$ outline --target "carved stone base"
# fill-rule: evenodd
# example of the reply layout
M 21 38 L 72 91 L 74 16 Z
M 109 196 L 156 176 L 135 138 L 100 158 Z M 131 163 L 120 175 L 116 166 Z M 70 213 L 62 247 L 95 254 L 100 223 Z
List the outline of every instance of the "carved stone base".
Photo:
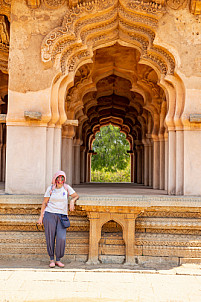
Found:
M 166 202 L 159 199 L 157 207 L 157 200 L 152 200 L 153 205 L 143 200 L 144 212 L 140 214 L 137 210 L 138 202 L 142 205 L 140 201 L 135 203 L 131 200 L 124 206 L 124 200 L 113 201 L 102 199 L 104 201 L 98 200 L 99 205 L 87 205 L 87 212 L 90 207 L 95 211 L 90 214 L 90 222 L 85 211 L 81 211 L 81 206 L 76 206 L 76 211 L 70 215 L 71 226 L 67 233 L 66 250 L 64 258 L 67 261 L 76 261 L 87 262 L 87 265 L 100 265 L 103 263 L 122 264 L 125 260 L 125 265 L 133 266 L 137 264 L 145 266 L 160 265 L 179 265 L 185 263 L 201 263 L 201 226 L 200 221 L 201 203 L 199 198 L 193 200 L 184 198 L 177 202 L 177 206 L 174 206 L 172 201 L 176 199 L 173 197 Z M 7 259 L 11 258 L 30 259 L 35 258 L 46 261 L 48 258 L 46 248 L 45 235 L 42 227 L 38 232 L 35 223 L 38 218 L 42 201 L 42 196 L 16 196 L 0 195 L 0 259 Z M 80 199 L 78 203 L 83 204 L 86 202 Z M 104 207 L 105 213 L 102 209 L 105 202 L 108 207 Z M 132 211 L 141 215 L 137 217 Z M 93 204 L 96 198 L 93 196 Z M 97 212 L 99 207 L 100 212 Z

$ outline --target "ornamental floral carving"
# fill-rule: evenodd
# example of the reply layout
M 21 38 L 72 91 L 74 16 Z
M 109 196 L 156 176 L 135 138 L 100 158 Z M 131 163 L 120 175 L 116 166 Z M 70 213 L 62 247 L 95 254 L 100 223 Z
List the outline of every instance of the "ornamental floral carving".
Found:
M 65 0 L 43 0 L 45 5 L 49 8 L 54 9 L 58 8 L 64 4 L 64 3 L 68 1 Z
M 187 0 L 167 0 L 167 5 L 172 9 L 177 10 L 185 6 L 186 6 L 187 2 Z
M 92 2 L 82 3 L 71 9 L 68 8 L 61 27 L 56 28 L 47 35 L 42 44 L 41 53 L 43 62 L 50 66 L 50 63 L 54 64 L 56 57 L 59 57 L 61 73 L 64 74 L 74 72 L 81 61 L 92 58 L 93 52 L 91 50 L 101 44 L 108 43 L 108 37 L 111 37 L 111 41 L 115 39 L 120 39 L 133 45 L 133 46 L 141 49 L 142 58 L 149 61 L 160 70 L 161 74 L 173 74 L 175 66 L 173 57 L 165 50 L 153 46 L 153 42 L 155 37 L 155 32 L 159 20 L 165 11 L 163 5 L 150 2 L 146 2 L 119 0 L 99 0 Z
M 7 21 L 5 16 L 1 16 L 0 14 L 0 70 L 5 73 L 9 72 L 8 71 L 8 63 L 9 45 L 9 33 Z
M 10 21 L 10 16 L 11 4 L 11 0 L 0 0 L 0 15 L 6 15 Z

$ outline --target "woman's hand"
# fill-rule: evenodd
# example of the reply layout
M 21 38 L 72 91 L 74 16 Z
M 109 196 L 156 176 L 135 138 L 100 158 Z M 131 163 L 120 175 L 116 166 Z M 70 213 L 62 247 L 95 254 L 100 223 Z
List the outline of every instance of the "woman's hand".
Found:
M 37 224 L 42 225 L 43 223 L 43 218 L 44 217 L 40 216 L 38 222 L 37 220 Z
M 73 199 L 70 200 L 70 211 L 74 211 L 75 209 L 75 204 L 76 200 L 80 197 L 79 196 L 76 192 L 71 195 L 69 196 Z
M 75 207 L 75 203 L 74 205 L 75 200 L 73 199 L 71 200 L 70 201 L 70 211 L 74 211 Z

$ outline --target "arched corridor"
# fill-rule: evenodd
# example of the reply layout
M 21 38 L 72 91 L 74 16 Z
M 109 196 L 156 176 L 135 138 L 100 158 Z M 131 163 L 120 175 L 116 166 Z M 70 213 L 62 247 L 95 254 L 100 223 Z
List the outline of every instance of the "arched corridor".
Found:
M 168 184 L 168 157 L 170 154 L 168 150 L 168 122 L 165 121 L 170 112 L 169 95 L 164 87 L 160 83 L 160 79 L 157 73 L 152 67 L 140 63 L 140 53 L 137 49 L 123 46 L 116 42 L 114 45 L 96 50 L 92 59 L 93 63 L 88 63 L 83 65 L 77 70 L 74 80 L 74 84 L 67 92 L 65 100 L 66 113 L 68 118 L 78 120 L 78 127 L 72 132 L 74 153 L 73 155 L 76 162 L 76 167 L 72 181 L 73 185 L 86 182 L 90 182 L 90 173 L 92 150 L 92 145 L 96 132 L 100 131 L 100 127 L 110 124 L 119 127 L 129 141 L 132 160 L 132 181 L 139 184 L 152 187 L 155 189 L 168 190 L 169 194 L 181 194 L 181 191 L 176 192 L 176 175 L 172 182 Z M 66 158 L 66 152 L 63 146 L 62 159 L 62 169 L 68 173 L 71 164 L 69 160 L 67 165 Z M 69 136 L 70 126 L 63 126 L 63 145 L 66 144 L 67 136 Z

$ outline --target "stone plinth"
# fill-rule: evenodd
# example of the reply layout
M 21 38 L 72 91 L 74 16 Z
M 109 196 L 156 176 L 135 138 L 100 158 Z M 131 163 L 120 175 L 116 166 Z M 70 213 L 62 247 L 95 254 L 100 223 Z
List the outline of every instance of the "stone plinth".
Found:
M 65 260 L 88 261 L 88 263 L 98 263 L 99 261 L 104 261 L 108 263 L 121 262 L 125 259 L 125 264 L 132 264 L 139 263 L 147 265 L 162 261 L 176 264 L 182 263 L 187 259 L 193 263 L 201 260 L 201 197 L 190 197 L 152 196 L 135 196 L 129 195 L 125 196 L 108 196 L 104 195 L 94 196 L 81 195 L 77 203 L 75 212 L 69 212 L 69 217 L 71 225 L 67 232 L 67 236 Z M 45 237 L 42 227 L 37 230 L 36 223 L 38 219 L 44 195 L 0 195 L 0 255 L 1 259 L 12 257 L 18 258 L 29 259 L 36 257 L 39 259 L 48 259 L 46 250 Z M 107 227 L 107 231 L 110 235 L 103 237 L 101 233 L 103 229 L 103 225 Z M 113 227 L 115 223 L 119 225 L 119 229 L 115 231 Z M 122 229 L 122 233 L 118 230 Z

